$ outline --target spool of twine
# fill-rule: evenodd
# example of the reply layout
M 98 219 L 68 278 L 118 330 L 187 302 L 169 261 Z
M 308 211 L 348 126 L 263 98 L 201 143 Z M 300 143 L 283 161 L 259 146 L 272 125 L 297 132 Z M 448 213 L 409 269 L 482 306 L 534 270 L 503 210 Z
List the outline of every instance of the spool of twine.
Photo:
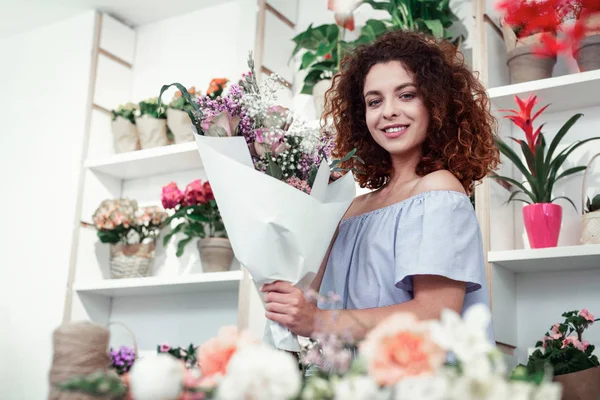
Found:
M 77 392 L 62 392 L 55 387 L 56 384 L 82 374 L 89 374 L 99 370 L 107 370 L 110 364 L 110 360 L 108 352 L 109 338 L 109 332 L 106 328 L 87 322 L 80 322 L 62 325 L 53 332 L 53 359 L 49 375 L 50 385 L 50 391 L 49 400 L 97 400 L 101 398 Z

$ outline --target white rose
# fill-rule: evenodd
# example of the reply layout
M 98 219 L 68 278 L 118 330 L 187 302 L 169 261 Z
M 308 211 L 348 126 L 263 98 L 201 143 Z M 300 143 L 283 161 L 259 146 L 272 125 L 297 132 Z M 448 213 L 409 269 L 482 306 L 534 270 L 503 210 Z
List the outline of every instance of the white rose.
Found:
M 217 399 L 224 400 L 241 400 L 250 399 L 254 400 L 289 399 L 297 396 L 301 387 L 301 377 L 297 362 L 292 356 L 284 352 L 276 350 L 266 345 L 260 344 L 239 349 L 231 359 L 228 365 L 227 373 L 219 386 L 217 393 Z
M 380 399 L 383 400 L 389 397 L 389 393 L 380 390 L 376 382 L 367 376 L 350 376 L 352 377 L 345 378 L 339 381 L 335 387 L 334 392 L 335 392 L 334 399 L 339 400 L 353 399 L 356 400 L 376 400 Z
M 445 400 L 449 399 L 448 394 L 450 385 L 447 377 L 440 375 L 436 376 L 417 376 L 404 378 L 397 383 L 395 387 L 395 400 L 413 400 L 417 399 L 430 400 Z
M 147 357 L 141 358 L 134 363 L 130 373 L 130 386 L 132 395 L 135 400 L 175 400 L 179 397 L 184 381 L 185 367 L 181 362 L 169 354 L 162 353 Z

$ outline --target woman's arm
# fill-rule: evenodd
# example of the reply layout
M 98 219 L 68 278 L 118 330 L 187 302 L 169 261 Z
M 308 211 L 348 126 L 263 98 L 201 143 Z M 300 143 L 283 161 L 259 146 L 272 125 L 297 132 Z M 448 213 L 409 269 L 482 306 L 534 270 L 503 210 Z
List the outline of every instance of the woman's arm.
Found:
M 350 334 L 354 340 L 362 340 L 370 330 L 383 320 L 392 314 L 399 312 L 411 312 L 418 318 L 423 320 L 439 318 L 442 310 L 447 308 L 459 313 L 462 309 L 466 288 L 466 283 L 452 280 L 441 276 L 433 275 L 415 275 L 413 279 L 414 296 L 412 300 L 401 304 L 382 307 L 356 310 L 321 310 L 313 303 L 308 301 L 301 290 L 286 282 L 278 281 L 264 286 L 260 291 L 265 292 L 266 311 L 266 317 L 283 325 L 298 335 L 307 337 L 319 332 L 326 332 L 341 335 Z

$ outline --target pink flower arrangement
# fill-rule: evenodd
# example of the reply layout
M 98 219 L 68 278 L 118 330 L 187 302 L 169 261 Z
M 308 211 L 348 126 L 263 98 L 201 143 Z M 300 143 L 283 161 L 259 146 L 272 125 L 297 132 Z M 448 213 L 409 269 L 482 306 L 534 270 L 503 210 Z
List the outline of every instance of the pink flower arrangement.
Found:
M 197 179 L 188 184 L 184 191 L 180 190 L 175 182 L 171 182 L 162 188 L 161 200 L 164 207 L 175 212 L 166 219 L 165 224 L 170 225 L 174 220 L 178 224 L 164 237 L 163 244 L 166 246 L 174 234 L 182 233 L 186 236 L 178 243 L 177 256 L 181 256 L 186 245 L 194 238 L 219 237 L 227 237 L 225 229 L 210 183 Z
M 594 316 L 586 309 L 582 309 L 579 313 L 578 315 L 584 318 L 585 320 L 590 321 L 590 324 L 594 322 Z
M 420 322 L 412 314 L 396 314 L 383 321 L 370 331 L 365 340 L 360 346 L 360 352 L 367 359 L 369 373 L 378 384 L 386 386 L 392 385 L 406 377 L 426 375 L 432 375 L 445 362 L 446 352 L 433 341 L 426 323 Z

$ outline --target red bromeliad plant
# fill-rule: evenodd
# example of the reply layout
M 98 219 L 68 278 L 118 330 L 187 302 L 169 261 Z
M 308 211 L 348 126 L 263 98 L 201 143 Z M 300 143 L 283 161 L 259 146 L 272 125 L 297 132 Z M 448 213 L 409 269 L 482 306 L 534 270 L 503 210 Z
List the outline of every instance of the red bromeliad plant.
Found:
M 515 96 L 515 100 L 519 108 L 518 110 L 500 110 L 512 114 L 504 117 L 511 120 L 524 131 L 526 139 L 524 140 L 511 137 L 512 140 L 519 144 L 525 163 L 513 149 L 500 138 L 496 136 L 496 142 L 501 152 L 514 163 L 518 170 L 525 176 L 528 186 L 513 178 L 496 175 L 492 178 L 506 180 L 520 189 L 512 193 L 508 201 L 520 201 L 528 204 L 537 203 L 551 203 L 560 198 L 566 199 L 575 207 L 574 203 L 569 198 L 562 196 L 553 198 L 552 193 L 556 182 L 575 173 L 585 170 L 586 166 L 576 166 L 559 173 L 564 162 L 573 151 L 582 145 L 590 141 L 600 139 L 600 136 L 574 142 L 555 155 L 560 142 L 574 124 L 584 114 L 578 113 L 571 117 L 561 128 L 548 147 L 541 131 L 543 124 L 536 129 L 532 126 L 534 121 L 548 106 L 544 106 L 532 116 L 533 109 L 537 102 L 537 96 L 531 95 L 526 101 Z M 530 200 L 515 197 L 520 194 L 525 194 Z

